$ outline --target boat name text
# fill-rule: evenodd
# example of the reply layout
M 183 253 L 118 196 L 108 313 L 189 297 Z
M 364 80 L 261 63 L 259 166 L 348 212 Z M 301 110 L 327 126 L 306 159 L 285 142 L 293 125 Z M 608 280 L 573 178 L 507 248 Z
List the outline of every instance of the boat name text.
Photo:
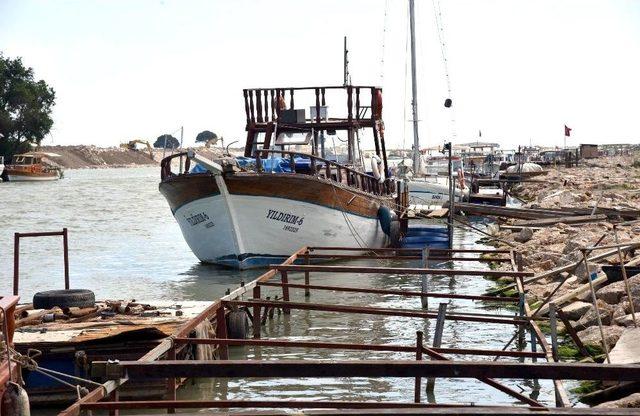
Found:
M 302 225 L 304 221 L 304 217 L 301 217 L 296 215 L 290 214 L 275 210 L 269 209 L 266 218 L 287 223 L 292 224 Z
M 207 214 L 203 212 L 202 213 L 198 213 L 190 215 L 189 217 L 185 217 L 185 218 L 191 226 L 194 226 L 198 224 L 206 221 L 210 219 L 209 218 Z

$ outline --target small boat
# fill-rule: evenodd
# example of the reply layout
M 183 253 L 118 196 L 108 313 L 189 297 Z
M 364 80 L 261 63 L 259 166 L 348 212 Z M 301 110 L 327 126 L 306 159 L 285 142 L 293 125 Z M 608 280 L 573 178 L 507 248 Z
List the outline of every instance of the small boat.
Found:
M 59 157 L 58 154 L 46 152 L 29 152 L 22 154 L 14 155 L 12 159 L 12 163 L 5 167 L 6 175 L 10 182 L 17 181 L 48 181 L 57 180 L 62 178 L 62 169 L 51 162 L 49 158 Z
M 200 261 L 241 269 L 260 267 L 279 262 L 303 246 L 334 246 L 379 248 L 399 243 L 401 218 L 408 198 L 406 192 L 398 192 L 397 180 L 388 177 L 382 118 L 382 93 L 379 87 L 349 86 L 244 90 L 247 138 L 244 157 L 209 160 L 191 151 L 170 156 L 162 160 L 160 191 L 165 197 L 188 245 Z M 365 163 L 359 143 L 366 138 L 373 141 L 376 151 L 369 164 Z M 344 99 L 335 106 L 342 114 L 329 118 L 326 96 L 340 96 Z M 345 144 L 346 155 L 336 155 L 337 148 L 331 145 L 334 139 Z M 305 107 L 295 107 L 294 102 L 310 105 L 309 119 L 305 115 Z M 172 171 L 179 163 L 180 169 L 176 172 Z M 192 162 L 198 163 L 191 171 Z

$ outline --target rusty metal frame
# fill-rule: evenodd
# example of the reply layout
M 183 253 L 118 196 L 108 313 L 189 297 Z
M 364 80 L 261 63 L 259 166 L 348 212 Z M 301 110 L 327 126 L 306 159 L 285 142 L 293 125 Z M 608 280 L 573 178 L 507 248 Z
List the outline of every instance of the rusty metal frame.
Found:
M 63 236 L 63 249 L 64 271 L 64 275 L 65 289 L 69 289 L 70 285 L 69 278 L 69 268 L 68 245 L 68 235 L 67 228 L 63 228 L 63 231 L 49 232 L 16 233 L 14 233 L 14 265 L 13 288 L 13 294 L 17 296 L 19 292 L 19 268 L 20 264 L 19 260 L 20 254 L 20 238 L 26 238 L 44 237 L 53 236 Z
M 507 302 L 514 303 L 516 299 L 477 295 L 459 295 L 397 290 L 367 289 L 309 284 L 310 274 L 315 272 L 374 274 L 384 273 L 407 274 L 430 274 L 454 276 L 512 276 L 520 292 L 524 294 L 523 278 L 534 274 L 521 271 L 516 253 L 512 250 L 433 250 L 436 256 L 455 261 L 456 253 L 508 253 L 512 271 L 449 270 L 445 269 L 332 266 L 309 266 L 312 252 L 324 251 L 361 252 L 358 258 L 377 258 L 378 252 L 398 260 L 411 260 L 421 251 L 413 249 L 370 249 L 351 247 L 303 247 L 279 265 L 274 266 L 253 281 L 243 285 L 215 302 L 136 362 L 122 362 L 111 366 L 112 377 L 119 374 L 120 378 L 110 380 L 60 413 L 61 416 L 78 416 L 83 409 L 102 409 L 115 411 L 121 408 L 161 408 L 172 412 L 186 403 L 175 400 L 175 376 L 205 374 L 209 368 L 219 376 L 223 376 L 217 369 L 233 367 L 237 370 L 247 365 L 259 365 L 263 362 L 231 361 L 226 360 L 228 346 L 239 345 L 391 351 L 415 353 L 417 358 L 426 353 L 436 361 L 405 361 L 407 368 L 413 368 L 410 377 L 438 377 L 455 368 L 464 368 L 468 377 L 475 377 L 532 406 L 539 408 L 540 404 L 478 373 L 479 369 L 489 369 L 492 375 L 515 377 L 514 363 L 491 363 L 472 361 L 452 362 L 441 354 L 508 356 L 523 358 L 546 358 L 549 364 L 526 364 L 535 373 L 526 373 L 527 379 L 531 376 L 582 378 L 584 374 L 578 366 L 560 368 L 553 362 L 549 348 L 527 305 L 525 314 L 515 317 L 476 313 L 448 314 L 445 318 L 482 322 L 494 322 L 515 325 L 532 330 L 543 351 L 503 351 L 474 349 L 432 348 L 423 346 L 383 345 L 288 341 L 260 339 L 260 325 L 272 309 L 279 308 L 286 314 L 292 309 L 331 310 L 336 312 L 435 318 L 438 314 L 428 311 L 290 302 L 288 289 L 304 289 L 307 297 L 311 290 L 358 291 L 369 293 Z M 172 400 L 159 402 L 131 402 L 131 407 L 125 402 L 98 402 L 107 397 L 139 370 L 146 373 L 146 368 L 153 376 L 168 377 L 168 397 Z M 239 307 L 253 312 L 254 339 L 236 340 L 227 338 L 225 311 Z M 198 362 L 200 369 L 191 361 L 170 361 L 175 358 L 174 352 L 188 344 L 202 344 L 217 345 L 221 360 Z M 205 319 L 215 323 L 217 335 L 214 339 L 188 338 L 193 329 Z M 261 299 L 261 287 L 278 287 L 282 289 L 282 298 L 278 300 Z M 566 393 L 560 380 L 554 380 L 558 406 L 567 406 Z M 196 408 L 201 404 L 205 407 L 247 407 L 230 405 L 235 401 L 218 401 L 219 406 L 206 402 L 189 403 L 186 407 Z M 426 405 L 422 403 L 398 404 L 398 411 L 414 406 L 441 409 L 450 405 Z M 289 272 L 304 273 L 305 284 L 289 283 Z M 333 408 L 340 409 L 369 408 L 338 401 Z M 243 402 L 258 407 L 269 407 L 274 402 L 260 400 Z M 309 408 L 317 407 L 335 402 L 314 402 Z M 449 368 L 441 374 L 433 372 L 435 368 Z M 400 369 L 390 362 L 394 375 Z M 270 368 L 284 369 L 283 362 Z M 376 403 L 376 408 L 385 408 L 385 403 Z M 593 379 L 593 368 L 585 370 Z M 318 362 L 324 369 L 329 362 Z M 496 260 L 477 258 L 478 262 Z M 178 374 L 176 369 L 183 369 L 186 373 Z M 279 369 L 273 376 L 283 375 Z M 270 281 L 279 275 L 280 281 Z M 340 372 L 339 366 L 333 366 L 334 370 Z M 163 356 L 169 360 L 158 362 Z M 295 265 L 300 260 L 306 265 Z M 352 366 L 348 361 L 340 364 Z M 389 410 L 395 407 L 389 402 Z

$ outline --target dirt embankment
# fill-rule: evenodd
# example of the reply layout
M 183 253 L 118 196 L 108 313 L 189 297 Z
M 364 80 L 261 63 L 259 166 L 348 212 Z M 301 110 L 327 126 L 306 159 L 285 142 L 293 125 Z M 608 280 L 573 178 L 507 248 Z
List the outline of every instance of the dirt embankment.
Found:
M 51 158 L 51 160 L 62 167 L 71 169 L 84 168 L 118 167 L 139 166 L 151 166 L 158 165 L 158 161 L 151 158 L 149 154 L 145 151 L 132 150 L 118 147 L 112 147 L 104 148 L 93 146 L 78 145 L 76 146 L 45 146 L 39 149 L 41 151 L 54 153 L 60 156 Z
M 72 146 L 44 146 L 37 150 L 56 154 L 60 157 L 55 157 L 47 158 L 47 161 L 68 169 L 91 168 L 103 168 L 149 166 L 158 166 L 164 155 L 168 156 L 172 154 L 172 150 L 163 151 L 163 149 L 152 149 L 153 158 L 151 158 L 147 149 L 132 150 L 120 147 L 101 147 L 85 145 L 74 145 Z M 197 147 L 197 152 L 203 156 L 210 159 L 216 159 L 222 157 L 222 150 L 218 148 L 211 148 Z M 229 149 L 233 155 L 242 154 L 242 149 Z M 175 149 L 173 153 L 178 152 Z

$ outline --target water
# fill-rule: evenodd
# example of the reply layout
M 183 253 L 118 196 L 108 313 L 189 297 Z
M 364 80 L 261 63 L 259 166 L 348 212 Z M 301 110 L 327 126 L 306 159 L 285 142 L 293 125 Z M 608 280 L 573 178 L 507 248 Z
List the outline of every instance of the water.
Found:
M 99 299 L 111 298 L 212 300 L 221 296 L 227 288 L 236 288 L 243 279 L 246 283 L 259 275 L 260 271 L 237 272 L 201 264 L 187 247 L 164 199 L 157 190 L 159 175 L 158 168 L 68 170 L 64 180 L 48 183 L 0 183 L 0 286 L 0 293 L 12 293 L 12 276 L 13 232 L 69 230 L 71 287 L 93 289 Z M 296 399 L 413 401 L 413 379 L 350 379 L 304 379 L 200 380 L 179 391 L 179 398 L 224 399 Z M 425 332 L 425 344 L 430 344 L 435 322 L 418 319 L 293 310 L 290 316 L 278 315 L 263 328 L 265 338 L 286 337 L 295 340 L 415 345 L 416 330 Z M 36 291 L 61 288 L 63 284 L 62 242 L 60 236 L 21 240 L 21 269 L 20 294 L 27 303 Z M 442 347 L 501 349 L 514 333 L 514 328 L 507 325 L 446 321 Z M 235 347 L 230 349 L 230 358 L 275 359 L 414 359 L 412 354 L 398 353 L 272 348 Z M 451 402 L 512 404 L 515 400 L 476 380 L 443 380 L 437 380 L 434 400 L 441 403 Z M 292 301 L 419 309 L 419 299 L 368 294 L 314 291 L 309 299 L 305 299 L 301 290 L 292 290 Z M 315 272 L 311 277 L 312 284 L 355 286 L 395 289 L 420 290 L 420 280 L 417 276 L 325 275 Z M 493 284 L 479 277 L 433 278 L 432 291 L 480 294 Z M 548 405 L 553 405 L 553 389 L 550 381 L 504 380 L 505 384 Z M 514 314 L 512 310 L 471 301 L 448 300 L 448 312 L 480 312 Z M 476 243 L 477 235 L 456 229 L 455 236 L 457 247 L 483 247 Z M 457 262 L 456 267 L 485 268 L 476 262 Z M 264 296 L 280 294 L 275 288 L 263 288 Z M 301 274 L 292 274 L 289 279 L 295 283 L 302 279 Z M 392 262 L 377 261 L 377 265 L 400 265 Z M 437 300 L 431 300 L 430 309 L 437 309 Z M 409 267 L 418 263 L 403 262 Z M 516 358 L 500 358 L 515 362 Z

